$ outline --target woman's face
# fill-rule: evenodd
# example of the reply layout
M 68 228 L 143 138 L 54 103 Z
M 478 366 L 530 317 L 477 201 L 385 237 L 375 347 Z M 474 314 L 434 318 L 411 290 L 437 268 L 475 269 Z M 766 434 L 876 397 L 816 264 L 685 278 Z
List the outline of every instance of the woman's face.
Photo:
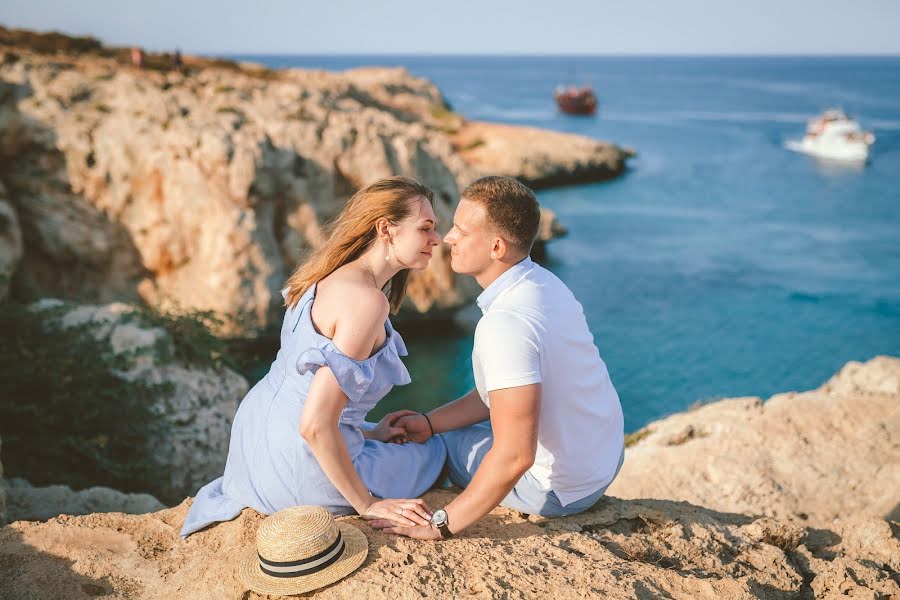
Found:
M 392 227 L 393 253 L 393 258 L 403 266 L 413 269 L 426 269 L 432 256 L 433 248 L 439 244 L 441 239 L 435 228 L 436 218 L 430 203 L 425 198 L 421 198 L 412 201 L 417 204 L 407 218 Z

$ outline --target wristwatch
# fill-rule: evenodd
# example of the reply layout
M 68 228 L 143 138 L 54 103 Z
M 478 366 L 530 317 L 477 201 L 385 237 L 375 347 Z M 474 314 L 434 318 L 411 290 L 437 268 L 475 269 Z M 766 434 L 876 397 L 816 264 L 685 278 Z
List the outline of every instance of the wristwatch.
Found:
M 433 513 L 431 520 L 431 524 L 439 531 L 443 539 L 448 539 L 453 537 L 453 533 L 449 529 L 448 517 L 447 512 L 443 509 L 439 509 Z

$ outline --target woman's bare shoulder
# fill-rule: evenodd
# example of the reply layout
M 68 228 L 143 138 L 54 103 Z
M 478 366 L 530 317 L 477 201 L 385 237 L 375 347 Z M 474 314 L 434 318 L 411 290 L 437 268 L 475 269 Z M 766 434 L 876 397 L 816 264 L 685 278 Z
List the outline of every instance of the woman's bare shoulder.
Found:
M 351 328 L 355 330 L 371 331 L 378 332 L 390 313 L 390 304 L 385 294 L 363 279 L 349 274 L 336 272 L 323 281 L 317 289 L 315 305 L 317 316 L 327 321 L 332 332 L 342 329 Z

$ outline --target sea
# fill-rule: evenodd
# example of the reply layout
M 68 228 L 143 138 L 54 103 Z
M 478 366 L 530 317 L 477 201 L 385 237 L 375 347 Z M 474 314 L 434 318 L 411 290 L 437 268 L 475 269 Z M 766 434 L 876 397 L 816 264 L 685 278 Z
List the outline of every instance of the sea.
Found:
M 566 283 L 583 306 L 587 321 L 620 397 L 628 432 L 695 404 L 725 397 L 758 396 L 817 388 L 848 361 L 865 361 L 881 354 L 900 356 L 900 57 L 344 56 L 268 56 L 231 56 L 276 67 L 314 68 L 338 71 L 361 66 L 400 66 L 435 83 L 455 110 L 469 119 L 534 126 L 607 140 L 637 151 L 625 175 L 613 181 L 538 191 L 538 198 L 568 229 L 568 236 L 551 242 L 543 264 Z M 412 384 L 394 389 L 369 416 L 373 419 L 401 406 L 425 411 L 471 389 L 472 328 L 430 331 L 426 328 L 405 334 Z M 877 137 L 867 165 L 828 163 L 784 149 L 786 140 L 802 137 L 806 121 L 829 107 L 842 107 Z M 599 110 L 593 118 L 559 114 L 553 98 L 554 87 L 588 82 L 598 94 Z

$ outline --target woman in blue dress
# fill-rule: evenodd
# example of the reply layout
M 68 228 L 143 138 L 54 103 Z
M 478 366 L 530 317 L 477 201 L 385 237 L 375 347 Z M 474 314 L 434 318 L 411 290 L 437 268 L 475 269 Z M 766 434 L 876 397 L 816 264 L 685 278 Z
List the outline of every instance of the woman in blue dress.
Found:
M 368 519 L 387 519 L 404 526 L 429 523 L 430 511 L 419 497 L 435 482 L 445 462 L 446 450 L 438 435 L 421 444 L 404 442 L 404 430 L 392 424 L 410 410 L 390 414 L 373 427 L 363 422 L 365 416 L 394 385 L 409 384 L 410 377 L 400 358 L 407 350 L 387 316 L 403 302 L 409 269 L 425 269 L 440 238 L 436 230 L 432 190 L 412 179 L 392 176 L 357 191 L 333 223 L 329 240 L 292 274 L 284 291 L 286 310 L 280 336 L 281 346 L 267 375 L 253 387 L 241 403 L 234 420 L 224 475 L 199 489 L 180 533 L 185 537 L 210 524 L 235 518 L 247 506 L 267 515 L 290 506 L 308 504 L 324 506 L 336 515 L 357 513 Z

